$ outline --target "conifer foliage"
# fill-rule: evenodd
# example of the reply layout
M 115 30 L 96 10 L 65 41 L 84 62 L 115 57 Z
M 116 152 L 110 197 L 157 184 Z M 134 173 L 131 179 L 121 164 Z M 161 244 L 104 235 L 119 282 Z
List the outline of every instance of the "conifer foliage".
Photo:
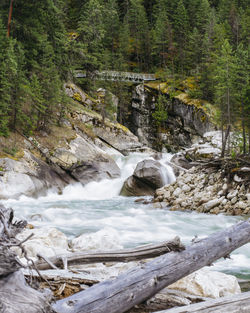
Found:
M 124 70 L 138 72 L 165 72 L 173 79 L 183 79 L 193 75 L 200 84 L 199 96 L 211 102 L 221 110 L 221 126 L 226 128 L 228 124 L 240 126 L 244 138 L 243 149 L 246 153 L 246 137 L 250 131 L 249 110 L 249 79 L 248 55 L 249 51 L 250 11 L 248 1 L 238 0 L 107 0 L 54 0 L 32 1 L 22 0 L 0 0 L 0 135 L 7 136 L 10 130 L 17 130 L 29 133 L 38 128 L 46 127 L 51 123 L 57 121 L 58 112 L 64 108 L 63 84 L 72 74 L 72 70 L 81 68 L 91 75 L 95 70 Z M 86 86 L 93 84 L 90 79 Z

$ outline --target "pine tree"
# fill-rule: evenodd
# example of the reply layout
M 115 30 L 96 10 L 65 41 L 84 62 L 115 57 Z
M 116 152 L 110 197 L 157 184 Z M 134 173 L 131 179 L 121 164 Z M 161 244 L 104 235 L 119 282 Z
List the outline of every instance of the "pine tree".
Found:
M 195 26 L 199 31 L 202 35 L 204 35 L 207 29 L 210 19 L 210 13 L 211 11 L 210 6 L 208 0 L 199 0 L 199 1 L 196 12 L 195 21 Z
M 157 4 L 157 10 L 155 10 L 155 23 L 152 32 L 153 41 L 152 46 L 152 54 L 154 58 L 153 60 L 157 67 L 163 68 L 171 64 L 170 60 L 171 60 L 170 48 L 173 46 L 172 29 L 168 19 L 167 11 L 164 4 L 165 0 L 160 0 Z
M 234 77 L 235 78 L 234 83 L 236 98 L 238 106 L 237 108 L 237 112 L 241 121 L 242 130 L 243 146 L 243 153 L 245 154 L 247 150 L 246 147 L 246 129 L 250 127 L 250 107 L 249 100 L 247 94 L 249 87 L 249 76 L 248 51 L 244 49 L 243 45 L 241 44 L 237 47 L 235 60 L 236 64 L 235 70 L 236 74 Z
M 130 31 L 127 16 L 125 16 L 124 20 L 120 27 L 119 32 L 119 37 L 118 56 L 116 62 L 116 69 L 121 71 L 126 70 L 130 67 L 128 65 L 130 62 L 130 54 L 132 50 L 130 46 L 131 43 L 130 38 Z
M 88 0 L 82 7 L 81 12 L 80 19 L 78 23 L 78 30 L 80 37 L 79 37 L 83 45 L 83 68 L 87 71 L 92 72 L 100 67 L 101 63 L 103 47 L 103 40 L 106 34 L 104 24 L 104 8 L 100 0 Z
M 10 48 L 10 40 L 6 38 L 6 30 L 3 26 L 0 19 L 0 39 L 1 43 L 0 48 L 0 136 L 2 135 L 7 136 L 9 131 L 8 127 L 9 121 L 9 107 L 11 100 L 11 93 L 12 85 L 11 76 L 15 75 L 15 65 L 13 61 L 12 63 L 13 57 L 12 51 Z
M 227 39 L 225 39 L 222 44 L 220 53 L 216 57 L 215 77 L 214 75 L 215 83 L 215 89 L 216 103 L 220 106 L 221 110 L 221 116 L 222 132 L 223 130 L 225 123 L 230 130 L 233 121 L 232 114 L 234 110 L 234 106 L 233 105 L 235 101 L 234 96 L 234 92 L 233 87 L 234 87 L 235 63 L 234 57 L 232 51 L 231 45 Z M 228 145 L 228 149 L 230 152 L 230 139 L 229 137 Z
M 182 0 L 179 0 L 179 2 L 176 11 L 174 15 L 174 39 L 176 43 L 178 51 L 178 54 L 176 62 L 177 67 L 177 71 L 183 75 L 185 70 L 186 54 L 186 46 L 188 42 L 189 34 L 189 25 L 187 12 Z
M 104 9 L 104 27 L 105 35 L 103 39 L 103 44 L 105 51 L 108 56 L 109 61 L 108 61 L 106 67 L 105 65 L 105 69 L 112 68 L 110 69 L 115 69 L 116 61 L 118 54 L 119 29 L 120 25 L 117 1 L 115 0 L 107 0 L 109 1 L 104 1 L 104 5 L 103 3 Z
M 145 9 L 143 5 L 142 0 L 130 0 L 130 6 L 129 11 L 127 16 L 130 29 L 130 39 L 131 43 L 130 47 L 132 48 L 132 54 L 131 56 L 133 61 L 136 62 L 139 71 L 147 71 L 150 66 L 150 43 L 149 28 L 147 19 Z

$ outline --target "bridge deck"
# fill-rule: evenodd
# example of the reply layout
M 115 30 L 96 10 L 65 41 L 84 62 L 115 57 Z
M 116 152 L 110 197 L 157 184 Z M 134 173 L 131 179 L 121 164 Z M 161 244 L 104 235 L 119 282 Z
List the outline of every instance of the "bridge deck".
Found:
M 129 72 L 109 71 L 96 71 L 93 75 L 93 79 L 100 80 L 120 81 L 127 82 L 134 82 L 136 83 L 146 81 L 152 81 L 156 80 L 155 74 L 151 74 L 137 73 Z M 88 77 L 86 73 L 82 71 L 76 71 L 75 73 L 75 77 L 77 78 L 81 78 Z

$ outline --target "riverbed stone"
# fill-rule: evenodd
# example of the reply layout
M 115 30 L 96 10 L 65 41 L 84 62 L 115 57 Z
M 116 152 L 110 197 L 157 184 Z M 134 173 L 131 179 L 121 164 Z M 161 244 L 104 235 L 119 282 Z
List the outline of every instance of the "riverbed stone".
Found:
M 191 187 L 187 185 L 183 185 L 182 188 L 183 191 L 186 192 L 187 192 L 191 191 Z
M 227 199 L 229 199 L 230 200 L 237 196 L 238 192 L 237 190 L 235 190 L 231 191 L 229 194 L 228 192 Z
M 59 254 L 65 254 L 69 252 L 68 240 L 65 234 L 55 228 L 49 227 L 44 227 L 42 228 L 26 229 L 16 236 L 19 240 L 23 240 L 33 233 L 33 236 L 27 241 L 23 245 L 26 251 L 28 257 L 37 258 L 37 254 L 47 257 L 51 257 L 55 256 Z M 20 257 L 22 257 L 20 248 L 16 248 L 15 250 Z
M 123 248 L 120 242 L 119 237 L 119 233 L 114 229 L 110 227 L 105 227 L 97 232 L 89 233 L 85 233 L 71 240 L 71 248 L 75 251 L 79 251 L 77 250 L 84 251 L 94 250 L 98 251 L 109 250 L 121 249 Z
M 235 204 L 238 200 L 238 198 L 236 196 L 231 199 L 231 204 Z
M 216 298 L 222 297 L 230 295 L 242 293 L 236 277 L 215 271 L 211 271 L 205 268 L 202 269 L 197 271 L 185 277 L 173 284 L 168 287 L 170 289 L 174 289 L 186 292 L 192 294 L 205 297 Z
M 182 192 L 181 188 L 177 187 L 179 188 L 175 188 L 177 189 L 173 192 L 173 196 L 178 197 Z

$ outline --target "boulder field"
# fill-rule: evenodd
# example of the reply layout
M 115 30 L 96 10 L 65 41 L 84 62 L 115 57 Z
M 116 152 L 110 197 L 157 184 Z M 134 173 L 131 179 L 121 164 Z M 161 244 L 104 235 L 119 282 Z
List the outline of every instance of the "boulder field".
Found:
M 229 185 L 227 182 L 227 178 L 223 178 L 222 172 L 218 171 L 209 174 L 206 170 L 200 168 L 193 168 L 185 172 L 181 172 L 175 183 L 167 185 L 157 190 L 155 193 L 153 201 L 155 207 L 170 207 L 170 210 L 194 210 L 198 212 L 215 214 L 222 213 L 230 215 L 250 215 L 250 192 L 249 187 L 247 187 L 243 184 L 238 184 L 237 182 L 233 182 Z

